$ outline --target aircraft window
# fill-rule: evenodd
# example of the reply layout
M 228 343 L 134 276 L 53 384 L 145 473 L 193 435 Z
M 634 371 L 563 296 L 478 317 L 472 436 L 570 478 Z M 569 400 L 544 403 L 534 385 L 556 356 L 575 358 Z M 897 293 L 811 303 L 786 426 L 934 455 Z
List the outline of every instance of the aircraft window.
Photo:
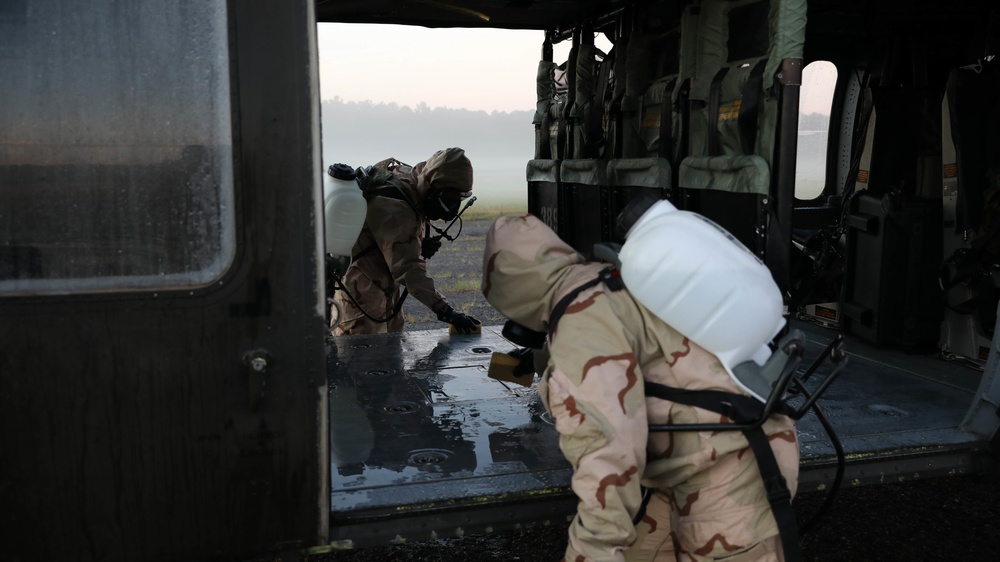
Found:
M 566 40 L 553 45 L 553 60 L 557 62 L 568 60 L 570 50 L 572 45 L 572 41 Z M 594 46 L 606 54 L 612 49 L 614 45 L 603 32 L 594 33 Z
M 823 193 L 825 185 L 830 116 L 833 96 L 837 75 L 836 67 L 829 61 L 815 61 L 804 67 L 800 97 L 795 188 L 795 198 L 802 200 L 815 199 Z
M 151 2 L 122 4 L 113 0 L 59 3 L 58 10 L 39 0 L 24 0 L 24 9 L 13 17 L 0 17 L 0 149 L 0 295 L 191 288 L 210 284 L 224 273 L 235 256 L 235 227 L 229 62 L 226 3 L 213 2 Z

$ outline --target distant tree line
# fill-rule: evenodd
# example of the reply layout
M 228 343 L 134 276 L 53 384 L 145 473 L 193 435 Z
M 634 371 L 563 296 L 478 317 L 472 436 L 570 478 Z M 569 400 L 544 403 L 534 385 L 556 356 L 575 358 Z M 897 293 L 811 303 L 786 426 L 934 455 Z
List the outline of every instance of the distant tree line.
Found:
M 830 118 L 829 115 L 817 113 L 810 113 L 808 114 L 800 114 L 799 119 L 799 130 L 807 131 L 828 130 Z
M 322 102 L 321 115 L 323 162 L 325 166 L 339 161 L 355 167 L 369 165 L 388 157 L 394 157 L 412 165 L 428 158 L 435 150 L 457 146 L 465 149 L 476 171 L 475 190 L 485 204 L 492 202 L 526 202 L 525 167 L 534 154 L 533 111 L 491 112 L 438 107 L 432 108 L 424 102 L 413 108 L 392 103 L 350 102 L 336 97 Z M 824 135 L 808 135 L 799 138 L 799 157 L 801 170 L 823 167 L 826 142 Z M 821 131 L 829 128 L 829 115 L 813 113 L 800 115 L 799 128 L 803 131 Z
M 322 102 L 322 130 L 324 145 L 324 160 L 351 160 L 359 165 L 366 165 L 390 156 L 412 164 L 423 160 L 438 149 L 456 146 L 464 148 L 476 167 L 498 165 L 509 166 L 511 162 L 518 162 L 521 168 L 533 156 L 534 146 L 533 111 L 492 112 L 445 108 L 432 108 L 421 102 L 415 109 L 394 103 L 348 102 L 336 97 Z

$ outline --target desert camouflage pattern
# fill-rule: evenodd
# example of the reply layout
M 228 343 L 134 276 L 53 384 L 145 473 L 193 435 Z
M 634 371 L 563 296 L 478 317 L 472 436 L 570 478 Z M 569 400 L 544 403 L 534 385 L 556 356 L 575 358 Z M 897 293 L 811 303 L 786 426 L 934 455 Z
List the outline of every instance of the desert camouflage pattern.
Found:
M 435 153 L 431 158 L 412 167 L 404 164 L 395 167 L 387 183 L 397 186 L 404 199 L 376 196 L 369 200 L 366 221 L 351 253 L 355 258 L 343 279 L 345 286 L 368 314 L 378 319 L 389 317 L 400 298 L 402 287 L 406 287 L 411 298 L 415 298 L 436 313 L 449 304 L 446 298 L 435 289 L 434 281 L 427 273 L 425 260 L 421 256 L 421 243 L 424 233 L 424 201 L 433 181 L 436 188 L 443 181 L 446 189 L 459 189 L 464 193 L 471 192 L 472 170 L 462 149 L 447 149 Z M 403 312 L 387 322 L 378 322 L 368 318 L 342 291 L 336 291 L 334 297 L 335 305 L 331 315 L 334 335 L 370 334 L 402 331 L 404 325 Z
M 649 433 L 648 424 L 720 422 L 718 413 L 644 396 L 643 379 L 683 389 L 707 389 L 741 393 L 715 356 L 698 347 L 635 301 L 625 289 L 613 293 L 602 283 L 580 293 L 569 306 L 548 341 L 550 359 L 537 389 L 559 432 L 561 450 L 574 469 L 572 487 L 579 500 L 577 514 L 570 526 L 565 561 L 745 560 L 783 560 L 778 529 L 768 503 L 755 458 L 742 432 Z M 482 292 L 491 304 L 510 319 L 536 330 L 547 331 L 550 311 L 563 296 L 595 276 L 607 265 L 587 262 L 536 217 L 529 216 L 497 218 L 486 238 Z M 777 414 L 763 426 L 793 495 L 797 484 L 799 450 L 793 420 Z M 642 486 L 657 490 L 637 526 L 631 523 L 640 506 Z

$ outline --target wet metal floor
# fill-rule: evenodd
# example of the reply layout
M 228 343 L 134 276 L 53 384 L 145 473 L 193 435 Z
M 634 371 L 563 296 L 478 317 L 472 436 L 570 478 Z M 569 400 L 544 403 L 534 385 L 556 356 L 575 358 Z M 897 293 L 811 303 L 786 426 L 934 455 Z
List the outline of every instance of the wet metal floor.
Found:
M 500 326 L 484 327 L 482 335 L 450 335 L 444 330 L 334 339 L 328 361 L 331 456 L 331 539 L 359 545 L 430 538 L 513 526 L 513 521 L 553 521 L 572 512 L 576 503 L 568 486 L 571 472 L 558 447 L 558 437 L 533 388 L 512 385 L 486 377 L 491 354 L 515 349 L 499 334 Z M 848 341 L 849 364 L 819 402 L 844 446 L 848 460 L 845 485 L 933 476 L 937 474 L 972 471 L 972 451 L 978 439 L 957 429 L 971 402 L 979 371 L 937 359 L 879 352 L 879 360 L 872 360 L 874 349 Z M 814 415 L 809 414 L 798 423 L 802 455 L 801 489 L 820 489 L 832 480 L 836 466 L 833 446 Z M 809 340 L 806 364 L 825 347 L 833 333 L 818 327 L 799 324 Z

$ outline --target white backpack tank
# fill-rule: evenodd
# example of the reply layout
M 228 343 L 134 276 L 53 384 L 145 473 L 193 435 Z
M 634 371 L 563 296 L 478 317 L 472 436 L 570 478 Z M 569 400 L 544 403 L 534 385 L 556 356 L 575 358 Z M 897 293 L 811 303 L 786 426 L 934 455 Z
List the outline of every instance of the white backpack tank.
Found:
M 356 171 L 348 165 L 338 163 L 330 166 L 323 175 L 325 243 L 325 251 L 339 261 L 344 272 L 350 264 L 352 248 L 357 240 L 366 218 L 367 202 L 356 180 Z
M 668 200 L 659 200 L 643 213 L 629 229 L 619 254 L 621 265 L 620 273 L 625 285 L 632 295 L 650 311 L 690 340 L 717 356 L 732 378 L 741 388 L 762 401 L 767 400 L 743 384 L 733 373 L 733 367 L 750 359 L 761 367 L 771 354 L 768 344 L 785 325 L 782 295 L 768 268 L 733 236 L 709 219 L 692 212 L 678 210 Z

